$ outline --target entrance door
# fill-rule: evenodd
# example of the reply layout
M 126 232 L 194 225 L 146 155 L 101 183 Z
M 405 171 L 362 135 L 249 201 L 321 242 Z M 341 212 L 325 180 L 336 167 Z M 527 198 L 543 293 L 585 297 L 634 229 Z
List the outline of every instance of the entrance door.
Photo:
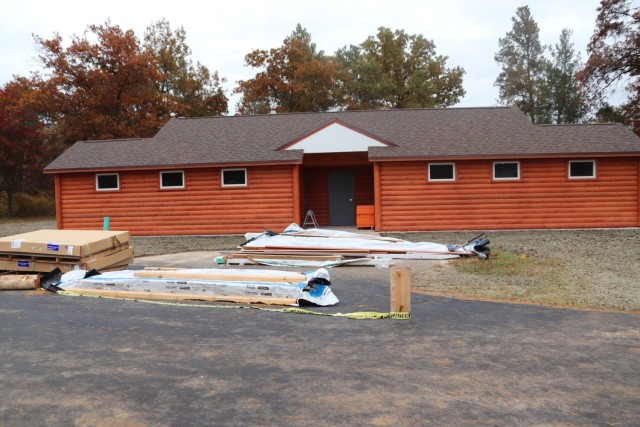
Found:
M 328 175 L 329 205 L 329 215 L 330 225 L 337 226 L 355 226 L 355 220 L 354 183 L 354 173 L 350 170 L 331 170 Z

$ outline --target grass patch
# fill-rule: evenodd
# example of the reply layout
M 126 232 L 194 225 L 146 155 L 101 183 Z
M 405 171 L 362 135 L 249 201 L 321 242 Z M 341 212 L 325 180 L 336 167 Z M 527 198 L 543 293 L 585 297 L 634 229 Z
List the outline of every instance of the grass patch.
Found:
M 488 260 L 481 260 L 476 257 L 464 258 L 453 260 L 452 263 L 459 271 L 466 273 L 479 274 L 489 276 L 519 276 L 536 275 L 539 270 L 545 266 L 538 260 L 533 259 L 524 255 L 519 255 L 510 252 L 498 250 L 494 250 Z
M 475 258 L 460 258 L 450 262 L 451 269 L 454 276 L 447 280 L 441 276 L 445 272 L 439 272 L 434 285 L 433 279 L 429 280 L 432 285 L 427 287 L 438 293 L 451 293 L 465 296 L 555 305 L 572 306 L 576 305 L 579 293 L 583 290 L 569 279 L 567 267 L 562 261 L 555 259 L 533 257 L 502 250 L 493 250 L 491 256 L 488 260 L 482 260 Z

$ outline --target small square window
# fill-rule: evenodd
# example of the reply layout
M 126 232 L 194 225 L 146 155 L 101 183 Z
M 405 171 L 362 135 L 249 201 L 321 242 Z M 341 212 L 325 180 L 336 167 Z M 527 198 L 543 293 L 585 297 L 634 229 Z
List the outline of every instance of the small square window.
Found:
M 569 161 L 569 178 L 573 179 L 596 178 L 595 160 L 588 160 L 584 161 Z
M 520 179 L 520 162 L 494 162 L 493 167 L 493 180 L 516 180 Z
M 169 189 L 184 188 L 184 171 L 168 171 L 166 172 L 160 172 L 160 188 L 165 189 Z
M 221 172 L 222 187 L 234 187 L 247 186 L 247 169 L 223 169 Z
M 119 175 L 116 173 L 112 173 L 108 174 L 96 174 L 96 191 L 108 191 L 119 190 Z
M 428 181 L 455 181 L 455 163 L 429 163 L 428 168 Z

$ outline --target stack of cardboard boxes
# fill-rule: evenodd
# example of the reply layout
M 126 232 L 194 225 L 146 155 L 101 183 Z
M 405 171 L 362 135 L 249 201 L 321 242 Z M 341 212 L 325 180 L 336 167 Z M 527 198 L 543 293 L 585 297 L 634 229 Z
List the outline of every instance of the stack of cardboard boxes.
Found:
M 130 236 L 128 231 L 64 230 L 40 230 L 32 232 L 0 238 L 0 271 L 24 273 L 30 272 L 39 273 L 46 273 L 58 268 L 63 272 L 80 269 L 87 270 L 95 269 L 100 271 L 125 270 L 133 260 L 134 253 L 130 245 Z

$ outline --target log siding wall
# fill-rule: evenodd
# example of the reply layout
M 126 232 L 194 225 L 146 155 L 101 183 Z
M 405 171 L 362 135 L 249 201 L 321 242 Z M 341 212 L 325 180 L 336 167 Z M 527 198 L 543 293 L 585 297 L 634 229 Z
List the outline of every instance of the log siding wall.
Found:
M 319 225 L 324 226 L 329 225 L 328 178 L 328 170 L 325 168 L 309 168 L 303 167 L 303 171 L 304 181 L 303 185 L 304 189 L 304 214 L 308 210 L 312 210 Z
M 120 171 L 120 191 L 95 191 L 95 173 L 58 174 L 57 178 L 58 186 L 58 227 L 68 229 L 101 229 L 104 216 L 110 216 L 110 228 L 114 230 L 128 230 L 134 235 L 229 234 L 263 231 L 263 226 L 275 230 L 281 230 L 293 222 L 296 215 L 292 166 L 247 167 L 248 187 L 221 187 L 220 168 L 185 169 L 185 189 L 160 189 L 159 171 Z
M 640 227 L 640 158 L 596 158 L 597 178 L 568 180 L 568 158 L 562 159 L 520 159 L 521 180 L 515 181 L 496 181 L 492 180 L 493 160 L 456 161 L 456 182 L 427 182 L 427 161 L 403 162 L 382 162 L 371 165 L 344 167 L 355 171 L 356 206 L 376 204 L 376 228 L 380 231 L 460 230 L 549 228 Z M 134 235 L 189 234 L 226 234 L 262 231 L 262 226 L 278 231 L 303 216 L 306 209 L 313 209 L 321 225 L 328 225 L 327 167 L 298 167 L 301 175 L 296 203 L 295 167 L 286 165 L 248 167 L 248 187 L 221 188 L 219 168 L 185 169 L 185 189 L 159 189 L 159 171 L 119 171 L 120 191 L 95 191 L 95 173 L 59 174 L 55 175 L 57 226 L 66 229 L 101 229 L 104 215 L 111 217 L 111 229 L 129 230 Z
M 640 225 L 639 194 L 640 161 L 636 158 L 596 158 L 597 177 L 593 179 L 568 179 L 568 158 L 562 159 L 520 159 L 521 179 L 516 181 L 496 181 L 492 179 L 493 161 L 485 160 L 456 161 L 456 182 L 427 182 L 427 161 L 385 163 L 379 163 L 379 194 L 378 231 L 476 230 L 491 229 L 633 227 Z

